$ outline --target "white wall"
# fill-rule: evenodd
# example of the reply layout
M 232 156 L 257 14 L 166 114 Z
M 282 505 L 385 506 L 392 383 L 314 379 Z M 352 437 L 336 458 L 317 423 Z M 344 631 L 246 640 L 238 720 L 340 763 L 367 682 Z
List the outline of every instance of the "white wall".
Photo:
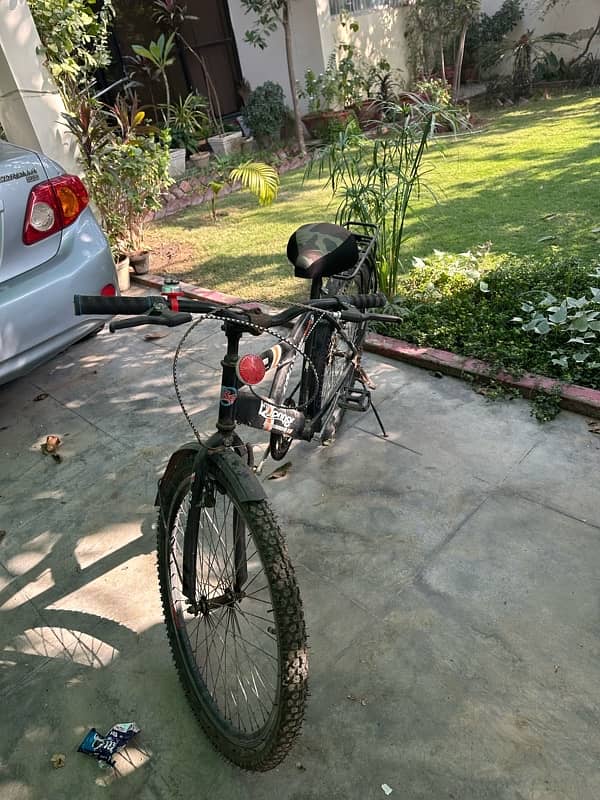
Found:
M 39 53 L 41 43 L 26 0 L 0 0 L 0 121 L 9 141 L 43 152 L 60 163 L 69 171 L 78 172 L 79 168 L 75 158 L 75 144 L 62 121 L 65 108 L 56 86 L 43 64 L 43 58 Z
M 541 0 L 522 0 L 525 15 L 511 36 L 516 39 L 518 35 L 527 30 L 534 30 L 536 35 L 551 33 L 562 33 L 571 34 L 579 31 L 577 43 L 578 48 L 568 46 L 552 45 L 551 49 L 558 55 L 570 60 L 584 47 L 591 32 L 595 26 L 600 15 L 600 0 L 561 0 L 555 8 L 543 17 L 540 10 L 541 6 Z M 491 15 L 500 8 L 503 0 L 482 0 L 482 10 Z M 593 40 L 589 53 L 600 54 L 600 35 Z
M 285 43 L 282 30 L 278 29 L 268 37 L 266 49 L 261 50 L 244 41 L 246 31 L 253 27 L 253 15 L 245 13 L 240 0 L 229 0 L 231 18 L 243 75 L 250 82 L 252 89 L 268 80 L 279 83 L 283 87 L 287 103 L 291 106 L 291 96 L 285 51 Z M 294 36 L 293 43 L 293 53 L 295 70 L 297 79 L 302 82 L 304 71 L 309 67 L 318 73 L 324 70 L 324 61 L 319 24 L 315 0 L 293 0 L 291 7 L 291 23 Z
M 330 40 L 334 47 L 336 42 L 346 42 L 354 44 L 362 55 L 371 62 L 376 62 L 381 59 L 387 60 L 392 68 L 401 70 L 400 80 L 407 82 L 409 77 L 407 42 L 405 35 L 407 9 L 401 8 L 385 8 L 364 12 L 358 12 L 352 15 L 352 20 L 358 23 L 359 28 L 356 33 L 348 32 L 348 28 L 341 25 L 339 15 L 330 18 Z

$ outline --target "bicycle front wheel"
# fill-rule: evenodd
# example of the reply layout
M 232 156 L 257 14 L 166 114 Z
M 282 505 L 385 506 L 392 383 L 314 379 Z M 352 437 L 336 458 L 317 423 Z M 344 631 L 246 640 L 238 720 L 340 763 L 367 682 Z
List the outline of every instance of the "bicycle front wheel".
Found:
M 307 661 L 305 625 L 299 591 L 280 530 L 266 501 L 241 502 L 233 490 L 224 484 L 218 454 L 209 458 L 202 490 L 195 554 L 196 594 L 194 605 L 183 595 L 183 568 L 184 534 L 190 509 L 194 456 L 187 453 L 169 479 L 161 482 L 161 511 L 158 523 L 158 568 L 161 596 L 169 641 L 178 673 L 193 711 L 209 739 L 226 758 L 244 769 L 264 771 L 275 767 L 286 756 L 301 728 L 307 690 Z M 244 578 L 240 585 L 240 555 Z

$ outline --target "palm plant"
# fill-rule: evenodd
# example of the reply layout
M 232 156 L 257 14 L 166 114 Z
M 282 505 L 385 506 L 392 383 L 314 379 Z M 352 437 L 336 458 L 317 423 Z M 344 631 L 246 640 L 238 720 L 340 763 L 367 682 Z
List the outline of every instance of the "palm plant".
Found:
M 518 40 L 510 46 L 513 58 L 512 82 L 514 99 L 531 96 L 533 83 L 533 70 L 535 63 L 543 59 L 548 55 L 550 46 L 558 44 L 574 46 L 566 34 L 558 33 L 552 33 L 536 36 L 534 30 L 527 30 Z
M 211 209 L 213 221 L 217 222 L 216 203 L 218 195 L 225 186 L 240 183 L 243 189 L 247 189 L 256 196 L 261 206 L 271 205 L 277 197 L 280 184 L 279 174 L 275 168 L 263 162 L 246 161 L 230 169 L 228 158 L 216 158 L 217 176 L 211 181 L 210 186 L 213 195 L 211 199 Z

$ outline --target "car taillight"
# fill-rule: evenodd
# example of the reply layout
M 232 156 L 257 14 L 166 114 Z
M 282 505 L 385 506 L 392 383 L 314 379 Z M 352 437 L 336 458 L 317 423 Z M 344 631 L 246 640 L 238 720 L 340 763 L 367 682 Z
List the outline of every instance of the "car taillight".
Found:
M 116 288 L 112 283 L 107 284 L 101 289 L 100 294 L 102 296 L 116 296 Z
M 261 357 L 255 354 L 246 354 L 239 359 L 236 366 L 236 370 L 238 377 L 244 384 L 253 385 L 260 383 L 263 379 L 266 373 L 266 368 Z
M 72 224 L 88 204 L 89 200 L 87 190 L 79 178 L 74 175 L 62 175 L 47 181 L 43 182 L 33 187 L 30 193 L 27 206 L 23 235 L 23 242 L 27 245 L 33 244 Z

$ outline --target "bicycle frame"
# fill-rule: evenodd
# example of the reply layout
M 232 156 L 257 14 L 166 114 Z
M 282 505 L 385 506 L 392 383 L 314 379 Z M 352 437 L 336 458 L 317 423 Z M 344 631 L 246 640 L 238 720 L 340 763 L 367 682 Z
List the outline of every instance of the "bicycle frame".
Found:
M 311 440 L 331 412 L 337 392 L 332 392 L 330 400 L 313 419 L 308 419 L 300 410 L 289 408 L 280 409 L 266 399 L 239 393 L 243 386 L 236 372 L 240 341 L 247 327 L 237 322 L 226 321 L 223 326 L 227 342 L 227 351 L 223 359 L 219 408 L 215 433 L 204 442 L 196 442 L 185 446 L 172 456 L 165 474 L 176 466 L 176 459 L 192 448 L 196 453 L 190 505 L 184 537 L 182 586 L 184 594 L 196 612 L 207 611 L 233 602 L 247 578 L 246 541 L 243 525 L 238 516 L 234 533 L 236 579 L 234 593 L 212 598 L 205 609 L 196 594 L 196 551 L 203 494 L 205 489 L 208 460 L 218 455 L 222 480 L 229 485 L 235 483 L 239 494 L 248 501 L 263 499 L 266 495 L 262 486 L 250 468 L 252 464 L 251 452 L 236 433 L 236 424 L 239 423 L 267 431 L 274 430 L 297 439 Z M 298 348 L 314 324 L 314 312 L 307 312 L 295 325 L 290 341 Z M 268 367 L 277 365 L 294 348 L 284 342 L 264 351 L 260 356 Z M 339 386 L 344 381 L 351 366 L 348 361 L 348 368 L 342 372 Z M 157 503 L 160 507 L 160 482 Z M 301 381 L 306 374 L 303 369 Z
M 332 411 L 337 391 L 343 384 L 353 363 L 349 360 L 347 367 L 343 370 L 338 383 L 327 402 L 314 417 L 309 418 L 299 409 L 278 406 L 274 404 L 270 398 L 260 397 L 248 392 L 238 392 L 234 404 L 233 414 L 236 421 L 242 424 L 269 432 L 274 431 L 291 438 L 309 441 L 320 431 Z M 315 324 L 335 324 L 327 320 L 315 320 L 315 312 L 308 312 L 295 323 L 290 340 L 291 344 L 282 342 L 262 352 L 260 356 L 267 369 L 285 365 L 284 359 L 295 349 L 299 349 Z M 302 370 L 300 381 L 306 381 L 309 367 Z M 229 387 L 224 384 L 221 389 L 222 395 L 221 403 Z

